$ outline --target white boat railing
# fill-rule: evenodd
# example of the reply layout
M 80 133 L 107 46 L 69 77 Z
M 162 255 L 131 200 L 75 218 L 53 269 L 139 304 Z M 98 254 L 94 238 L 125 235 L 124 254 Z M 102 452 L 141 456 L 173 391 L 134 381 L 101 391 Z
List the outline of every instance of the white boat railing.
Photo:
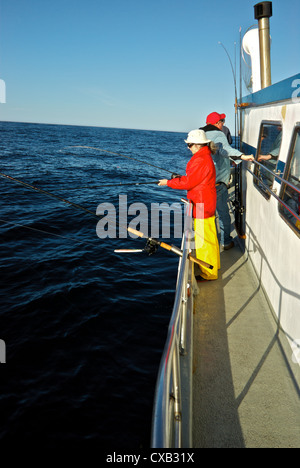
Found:
M 192 291 L 193 271 L 193 262 L 189 261 L 187 256 L 190 251 L 193 237 L 192 224 L 192 205 L 190 202 L 186 208 L 185 227 L 181 247 L 183 254 L 179 262 L 175 300 L 168 330 L 167 338 L 161 360 L 156 386 L 153 411 L 151 446 L 155 448 L 172 448 L 191 447 L 191 438 L 192 430 L 191 425 L 192 417 L 191 413 L 192 397 L 192 340 L 193 295 Z

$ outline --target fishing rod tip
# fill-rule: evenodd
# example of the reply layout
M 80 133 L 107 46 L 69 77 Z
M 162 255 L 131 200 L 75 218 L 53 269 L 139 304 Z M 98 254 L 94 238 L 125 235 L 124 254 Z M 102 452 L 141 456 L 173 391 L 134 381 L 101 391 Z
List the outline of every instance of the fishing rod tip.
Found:
M 117 253 L 139 253 L 145 251 L 142 249 L 115 249 L 114 252 Z

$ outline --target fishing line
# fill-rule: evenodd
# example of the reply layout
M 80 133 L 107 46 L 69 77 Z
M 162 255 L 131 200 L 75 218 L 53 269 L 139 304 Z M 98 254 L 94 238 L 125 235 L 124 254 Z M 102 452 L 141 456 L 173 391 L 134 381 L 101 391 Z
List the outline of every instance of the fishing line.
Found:
M 51 192 L 41 189 L 35 186 L 29 184 L 3 173 L 0 173 L 0 177 L 1 176 L 21 185 L 25 186 L 27 188 L 34 190 L 51 197 L 59 200 L 76 208 L 82 210 L 91 214 L 95 217 L 99 219 L 100 217 L 92 211 L 88 209 L 63 198 L 56 195 Z
M 103 152 L 110 154 L 115 155 L 129 159 L 148 165 L 169 173 L 172 174 L 173 174 L 173 172 L 164 168 L 160 167 L 144 161 L 125 155 L 120 153 L 114 152 L 99 148 L 87 146 L 69 146 L 65 148 L 78 148 L 91 149 Z
M 0 222 L 4 224 L 8 224 L 24 228 L 30 230 L 57 237 L 65 239 L 72 242 L 72 243 L 83 244 L 89 244 L 89 245 L 93 244 L 92 242 L 82 241 L 75 240 L 71 238 L 57 234 L 44 230 L 39 229 L 31 227 L 32 226 L 24 225 L 19 223 L 11 222 L 6 220 L 0 219 Z
M 117 223 L 119 227 L 122 227 L 132 234 L 138 237 L 146 239 L 146 246 L 144 250 L 150 255 L 156 252 L 159 246 L 169 251 L 171 251 L 179 256 L 183 256 L 183 251 L 174 245 L 170 245 L 166 243 L 153 238 L 148 237 L 142 232 L 127 226 Z M 43 194 L 57 199 L 76 208 L 84 211 L 90 214 L 94 217 L 98 219 L 102 219 L 101 216 L 88 209 L 56 195 L 51 192 L 46 191 L 37 187 L 24 182 L 3 173 L 0 173 L 0 177 L 1 176 L 9 180 L 22 185 L 28 188 L 39 192 Z M 205 262 L 194 257 L 189 253 L 188 258 L 192 261 L 199 264 L 211 269 L 213 268 L 213 266 Z
M 119 170 L 116 172 L 119 172 L 124 173 L 124 169 L 119 166 L 116 165 L 115 167 L 110 167 L 110 169 L 115 169 Z M 93 171 L 104 171 L 108 169 L 100 168 L 98 166 L 95 168 L 93 168 Z M 139 171 L 136 167 L 135 169 L 135 173 L 137 173 L 141 175 L 141 176 L 145 176 L 144 172 L 142 173 L 140 169 Z M 87 170 L 89 171 L 92 169 L 90 168 L 86 168 L 81 166 L 79 167 L 81 171 Z M 147 177 L 150 178 L 156 179 L 158 177 L 156 176 L 152 176 L 148 174 L 147 173 Z M 78 156 L 78 153 L 71 152 L 73 153 L 68 153 L 68 155 L 74 155 Z M 59 152 L 63 152 L 62 148 Z M 95 176 L 93 175 L 92 177 L 94 178 Z M 68 146 L 67 148 L 69 148 Z M 95 162 L 94 164 L 96 164 Z M 127 170 L 126 172 L 128 172 Z
M 52 236 L 56 236 L 61 237 L 70 241 L 71 239 L 67 237 L 41 230 L 24 225 L 16 223 L 14 223 L 4 220 L 0 219 L 0 222 L 6 223 L 36 231 L 52 235 Z M 71 301 L 68 296 L 63 289 L 60 293 L 67 303 L 72 305 L 76 310 L 81 311 L 81 310 L 78 306 L 78 304 Z M 40 270 L 34 267 L 32 262 L 30 262 L 30 263 L 26 261 L 26 267 L 37 273 L 40 278 Z M 84 244 L 82 243 L 91 245 L 93 243 L 91 242 L 89 243 L 85 241 L 77 241 L 72 239 L 72 243 Z M 8 236 L 4 233 L 0 235 L 5 238 Z

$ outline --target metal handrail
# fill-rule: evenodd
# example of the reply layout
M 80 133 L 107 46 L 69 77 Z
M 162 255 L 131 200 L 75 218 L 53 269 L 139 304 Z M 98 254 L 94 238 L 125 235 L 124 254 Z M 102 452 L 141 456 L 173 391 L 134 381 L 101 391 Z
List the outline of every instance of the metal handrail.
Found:
M 279 197 L 275 194 L 273 190 L 269 187 L 253 172 L 248 168 L 247 167 L 247 171 L 258 181 L 259 181 L 262 186 L 288 211 L 296 218 L 300 221 L 300 215 L 299 215 L 295 212 Z M 273 172 L 267 168 L 263 165 L 256 161 L 251 161 L 254 163 L 258 165 L 263 167 L 266 171 L 270 172 L 274 177 L 279 179 L 284 183 L 292 188 L 300 194 L 300 189 L 295 186 L 284 179 L 278 176 Z
M 291 183 L 285 179 L 284 179 L 269 169 L 264 165 L 255 160 L 254 161 L 250 161 L 257 165 L 261 167 L 266 171 L 273 175 L 275 177 L 273 178 L 279 179 L 279 180 L 292 188 L 300 194 L 300 188 Z M 249 172 L 251 172 L 250 170 Z
M 186 325 L 188 318 L 186 312 L 186 304 L 188 300 L 187 285 L 187 277 L 189 269 L 188 253 L 190 249 L 192 226 L 192 205 L 190 202 L 186 210 L 186 215 L 190 220 L 185 224 L 186 228 L 183 235 L 182 244 L 183 255 L 179 261 L 176 292 L 172 315 L 169 324 L 167 338 L 162 356 L 157 379 L 154 402 L 152 426 L 151 446 L 157 448 L 182 447 L 182 411 L 181 388 L 182 384 L 181 377 L 181 364 L 180 366 L 181 355 L 185 354 L 185 346 L 187 329 Z

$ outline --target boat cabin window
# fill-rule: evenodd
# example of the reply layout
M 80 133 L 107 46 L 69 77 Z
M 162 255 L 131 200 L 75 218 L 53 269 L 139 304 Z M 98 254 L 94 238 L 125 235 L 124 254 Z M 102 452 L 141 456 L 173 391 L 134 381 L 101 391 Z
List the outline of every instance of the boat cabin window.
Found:
M 263 123 L 261 126 L 258 146 L 256 155 L 256 159 L 261 165 L 255 165 L 254 173 L 256 177 L 253 182 L 266 198 L 270 198 L 270 191 L 273 186 L 278 159 L 281 145 L 282 133 L 282 126 L 278 123 Z
M 300 235 L 300 211 L 299 207 L 300 203 L 300 126 L 296 127 L 293 137 L 290 154 L 288 159 L 284 176 L 284 179 L 292 185 L 282 183 L 280 197 L 286 206 L 286 207 L 279 203 L 279 211 L 281 215 L 285 220 L 298 235 Z

